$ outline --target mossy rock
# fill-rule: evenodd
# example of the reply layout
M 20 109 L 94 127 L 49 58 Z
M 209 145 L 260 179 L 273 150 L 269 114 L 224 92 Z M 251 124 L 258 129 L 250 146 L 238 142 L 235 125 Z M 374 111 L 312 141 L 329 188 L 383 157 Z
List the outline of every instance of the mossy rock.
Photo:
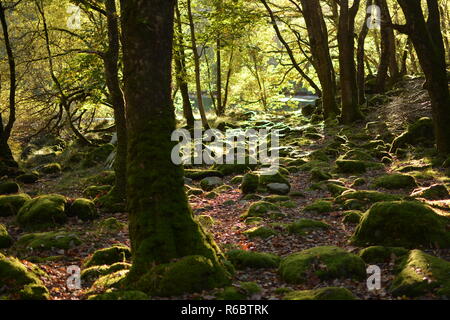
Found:
M 272 203 L 265 201 L 259 201 L 252 203 L 244 215 L 244 217 L 262 217 L 267 216 L 272 212 L 280 212 L 280 211 L 279 207 Z
M 207 199 L 216 199 L 219 195 L 215 192 L 212 191 L 207 193 L 206 192 L 205 197 Z
M 279 269 L 279 273 L 282 279 L 288 283 L 297 284 L 301 284 L 307 282 L 310 275 L 313 274 L 322 280 L 337 279 L 350 279 L 363 280 L 366 276 L 366 270 L 364 261 L 358 256 L 338 247 L 330 246 L 321 246 L 312 248 L 295 253 L 288 256 L 282 260 Z
M 351 186 L 353 188 L 358 187 L 363 185 L 367 183 L 366 179 L 362 178 L 358 178 L 356 179 L 355 179 Z
M 219 171 L 223 176 L 226 176 L 240 174 L 244 174 L 249 171 L 255 170 L 257 166 L 257 161 L 254 159 L 251 160 L 251 162 L 249 157 L 246 157 L 245 162 L 245 164 L 231 163 L 232 164 L 225 163 L 227 164 L 217 164 L 215 165 L 210 169 Z
M 412 124 L 408 126 L 408 129 L 394 140 L 390 152 L 396 152 L 399 148 L 403 148 L 409 144 L 414 145 L 423 144 L 428 145 L 432 145 L 435 139 L 434 136 L 434 127 L 432 119 L 425 117 L 418 120 Z
M 82 243 L 78 236 L 74 233 L 67 232 L 63 231 L 53 231 L 49 232 L 39 233 L 26 234 L 20 237 L 15 244 L 15 248 L 25 250 L 31 250 L 36 251 L 41 250 L 62 249 L 67 250 L 77 246 Z
M 200 216 L 196 216 L 195 219 L 204 229 L 208 230 L 212 228 L 215 225 L 215 221 L 211 216 L 207 215 L 198 215 Z
M 373 158 L 367 150 L 361 149 L 352 149 L 343 155 L 342 158 L 344 160 L 350 160 L 367 161 L 371 161 L 375 160 Z
M 22 206 L 17 215 L 17 222 L 20 227 L 29 230 L 38 230 L 56 226 L 65 223 L 67 219 L 65 212 L 65 208 L 68 200 L 63 196 L 59 195 L 43 195 L 28 201 Z
M 105 186 L 91 186 L 86 188 L 83 192 L 83 196 L 92 199 L 94 199 L 101 196 L 102 195 L 106 195 L 112 188 L 112 187 L 108 185 L 103 185 Z
M 201 180 L 200 183 L 201 188 L 205 191 L 211 191 L 217 187 L 221 186 L 223 184 L 223 180 L 221 178 L 217 177 L 208 177 Z
M 374 205 L 366 212 L 351 239 L 353 243 L 360 245 L 373 245 L 396 246 L 409 248 L 413 248 L 418 246 L 446 248 L 450 247 L 450 235 L 446 228 L 450 225 L 450 219 L 439 215 L 430 207 L 419 202 L 411 201 L 396 201 L 392 202 L 381 202 Z
M 18 194 L 16 195 L 6 195 L 0 196 L 0 217 L 2 217 L 15 216 L 23 205 L 32 198 L 26 194 Z
M 322 200 L 318 200 L 313 203 L 304 207 L 304 211 L 318 213 L 326 213 L 330 212 L 334 210 L 333 203 L 332 201 Z
M 259 252 L 240 250 L 231 250 L 226 253 L 227 258 L 233 265 L 237 269 L 241 270 L 247 268 L 257 269 L 270 268 L 278 268 L 281 260 L 279 256 L 272 254 Z
M 264 201 L 272 203 L 276 203 L 290 201 L 290 197 L 289 196 L 281 195 L 271 195 L 263 198 L 263 202 Z
M 0 195 L 8 195 L 18 193 L 20 192 L 20 188 L 18 184 L 14 182 L 3 182 L 1 183 L 0 184 Z
M 13 244 L 13 240 L 11 236 L 9 234 L 6 228 L 3 224 L 0 224 L 0 249 L 4 248 L 8 248 Z
M 289 233 L 303 235 L 309 231 L 321 229 L 328 229 L 332 227 L 328 224 L 324 222 L 315 220 L 302 218 L 294 222 L 289 224 L 287 227 Z
M 347 211 L 342 214 L 343 216 L 343 223 L 356 224 L 358 224 L 360 221 L 364 213 L 358 210 L 349 210 L 351 211 Z
M 212 261 L 204 256 L 187 256 L 175 262 L 166 264 L 162 264 L 154 267 L 137 281 L 133 287 L 152 296 L 159 296 L 163 297 L 174 296 L 178 296 L 187 293 L 193 293 L 223 287 L 230 284 L 230 276 L 223 266 L 219 265 L 214 265 Z
M 254 282 L 241 282 L 236 285 L 230 286 L 223 289 L 223 291 L 216 295 L 216 300 L 226 300 L 230 301 L 237 300 L 245 300 L 249 299 L 256 294 L 260 293 L 262 290 L 258 284 Z
M 91 266 L 111 265 L 115 263 L 128 261 L 131 257 L 131 251 L 128 247 L 121 245 L 118 245 L 107 248 L 101 249 L 96 251 L 89 257 L 85 261 L 83 265 L 84 268 L 93 267 Z
M 244 233 L 247 237 L 251 239 L 256 238 L 260 238 L 265 239 L 272 236 L 277 234 L 278 233 L 274 230 L 270 228 L 261 226 L 262 227 L 257 226 L 246 231 Z
M 184 172 L 184 176 L 193 180 L 201 180 L 205 178 L 212 177 L 223 177 L 223 175 L 220 171 L 216 170 L 208 170 L 190 169 L 185 169 Z
M 8 299 L 35 300 L 45 300 L 49 299 L 49 293 L 47 289 L 34 271 L 30 270 L 17 259 L 12 257 L 6 257 L 0 253 L 0 287 L 3 288 L 2 296 Z
M 255 194 L 248 194 L 244 196 L 243 196 L 242 200 L 247 201 L 261 200 L 263 197 L 259 195 Z
M 125 285 L 126 278 L 129 272 L 129 269 L 124 269 L 102 276 L 96 280 L 88 291 L 88 293 L 99 292 L 103 292 L 109 289 L 116 289 L 123 288 Z
M 202 195 L 204 191 L 202 189 L 190 187 L 187 187 L 187 191 L 186 193 L 188 196 L 195 195 L 195 196 Z
M 401 196 L 377 191 L 367 190 L 359 190 L 357 191 L 348 191 L 344 192 L 341 196 L 336 197 L 335 202 L 338 203 L 344 203 L 349 200 L 357 200 L 363 202 L 361 203 L 370 204 L 386 201 L 392 201 L 401 200 Z
M 58 163 L 51 163 L 42 167 L 39 171 L 43 174 L 57 174 L 61 173 L 62 169 L 61 165 Z
M 418 186 L 413 176 L 408 175 L 404 174 L 391 174 L 389 175 L 384 175 L 376 178 L 373 184 L 373 187 L 378 188 L 392 189 L 393 190 L 397 189 L 410 188 L 414 188 Z
M 324 181 L 328 180 L 332 178 L 331 174 L 322 170 L 318 168 L 315 168 L 310 171 L 311 173 L 311 180 L 314 181 Z
M 99 215 L 96 207 L 93 201 L 86 199 L 80 198 L 73 201 L 68 210 L 68 216 L 75 216 L 84 221 L 94 220 L 95 219 L 99 217 Z
M 442 298 L 448 298 L 450 295 L 450 262 L 425 253 L 419 250 L 412 250 L 404 259 L 400 267 L 400 271 L 395 278 L 389 290 L 395 296 L 420 297 L 428 294 L 432 294 Z
M 374 246 L 370 246 L 359 251 L 359 256 L 368 264 L 373 264 L 384 263 L 392 261 L 396 261 L 397 259 L 402 257 L 408 254 L 410 250 L 400 247 L 394 247 Z
M 345 288 L 335 287 L 327 287 L 318 289 L 308 290 L 294 291 L 287 294 L 282 300 L 355 300 L 357 299 L 352 292 Z
M 266 185 L 267 191 L 273 194 L 280 195 L 285 195 L 289 194 L 290 190 L 290 184 L 280 183 L 270 183 Z
M 308 171 L 308 172 L 314 169 L 315 168 L 320 168 L 324 170 L 326 169 L 324 168 L 329 168 L 329 166 L 328 162 L 313 160 L 311 160 L 306 163 L 302 165 L 299 166 L 299 170 L 302 171 Z
M 344 186 L 339 185 L 335 183 L 327 183 L 326 185 L 327 189 L 331 194 L 334 197 L 338 196 L 342 194 L 347 191 L 351 190 L 352 191 L 354 189 L 350 189 Z
M 367 166 L 365 161 L 355 160 L 338 160 L 336 161 L 337 171 L 341 173 L 352 174 L 356 174 L 365 173 L 367 169 Z
M 134 290 L 117 290 L 113 291 L 111 290 L 107 290 L 109 291 L 101 294 L 94 295 L 88 296 L 88 300 L 99 300 L 114 301 L 119 300 L 132 301 L 149 300 L 149 299 L 148 295 L 140 291 Z
M 261 185 L 266 186 L 269 184 L 274 183 L 286 184 L 290 186 L 290 184 L 287 178 L 279 172 L 275 173 L 277 174 L 269 175 L 260 175 L 259 180 Z
M 39 175 L 35 173 L 27 173 L 20 175 L 15 178 L 18 182 L 26 184 L 32 184 L 36 183 L 39 179 Z
M 81 273 L 81 280 L 90 282 L 95 280 L 103 276 L 114 273 L 121 270 L 128 270 L 131 268 L 131 264 L 124 262 L 118 262 L 111 265 L 98 265 L 94 266 L 84 269 Z
M 233 177 L 230 181 L 230 183 L 234 185 L 241 184 L 243 180 L 243 176 L 241 175 L 240 175 Z
M 436 184 L 429 187 L 416 190 L 411 194 L 411 197 L 418 198 L 423 198 L 429 200 L 443 200 L 448 199 L 450 198 L 450 194 L 446 186 L 441 184 Z
M 221 194 L 229 191 L 233 189 L 233 187 L 229 185 L 225 184 L 223 185 L 222 185 L 213 189 L 213 193 L 214 192 L 218 194 Z
M 241 183 L 240 188 L 243 194 L 249 194 L 254 193 L 258 190 L 259 182 L 259 175 L 252 173 L 248 173 L 246 174 L 245 174 L 242 180 L 242 185 Z
M 126 226 L 127 225 L 114 218 L 115 217 L 111 217 L 106 219 L 98 221 L 96 224 L 97 230 L 101 233 L 116 233 L 124 230 Z

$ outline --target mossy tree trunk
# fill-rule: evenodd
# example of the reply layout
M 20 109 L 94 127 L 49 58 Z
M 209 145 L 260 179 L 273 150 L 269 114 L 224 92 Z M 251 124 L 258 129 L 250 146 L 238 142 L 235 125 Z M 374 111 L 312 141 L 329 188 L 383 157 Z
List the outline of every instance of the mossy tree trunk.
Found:
M 171 160 L 171 152 L 175 144 L 170 138 L 175 126 L 175 116 L 173 104 L 171 100 L 171 74 L 173 22 L 175 0 L 121 0 L 124 61 L 124 89 L 126 102 L 128 133 L 128 175 L 127 196 L 129 216 L 129 228 L 133 259 L 133 265 L 128 280 L 132 282 L 138 279 L 155 264 L 166 263 L 178 258 L 191 255 L 200 255 L 219 263 L 219 251 L 213 241 L 207 237 L 203 230 L 195 221 L 184 190 L 183 167 L 174 165 Z
M 408 35 L 412 42 L 416 51 L 427 81 L 427 87 L 431 100 L 434 126 L 436 138 L 436 143 L 438 151 L 442 154 L 450 154 L 450 96 L 446 71 L 444 42 L 440 27 L 440 14 L 437 0 L 427 0 L 428 14 L 427 21 L 425 18 L 420 0 L 398 0 L 406 18 L 406 25 L 393 25 L 393 27 L 399 31 Z
M 366 7 L 366 15 L 360 32 L 358 37 L 357 56 L 357 76 L 358 98 L 358 104 L 362 105 L 366 102 L 365 87 L 365 67 L 364 63 L 365 57 L 365 41 L 367 36 L 369 32 L 368 19 L 370 19 L 371 15 L 369 8 L 373 4 L 373 0 L 367 0 Z

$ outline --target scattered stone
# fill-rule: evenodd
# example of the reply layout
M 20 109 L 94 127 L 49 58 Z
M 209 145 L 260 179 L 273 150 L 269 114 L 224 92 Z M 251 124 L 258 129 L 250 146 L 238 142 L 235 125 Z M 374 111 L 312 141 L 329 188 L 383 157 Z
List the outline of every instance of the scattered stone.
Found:
M 356 210 L 350 210 L 352 211 L 347 211 L 342 214 L 344 218 L 343 219 L 343 223 L 356 224 L 358 224 L 362 218 L 363 212 Z
M 260 238 L 265 239 L 277 234 L 278 233 L 274 230 L 270 228 L 266 227 L 254 227 L 244 232 L 244 233 L 247 237 L 251 239 L 254 238 Z
M 332 201 L 322 200 L 318 200 L 313 203 L 305 207 L 304 206 L 304 211 L 318 213 L 325 213 L 330 212 L 334 210 Z
M 417 189 L 412 192 L 411 197 L 418 198 L 423 198 L 429 200 L 443 200 L 448 199 L 450 198 L 450 194 L 446 186 L 441 184 L 437 184 L 430 186 L 430 187 Z
M 99 216 L 98 211 L 93 201 L 86 199 L 80 198 L 73 201 L 68 210 L 68 216 L 75 216 L 84 221 L 94 220 L 98 218 Z
M 61 231 L 53 231 L 49 232 L 39 233 L 26 234 L 20 237 L 15 244 L 15 248 L 26 250 L 45 250 L 60 249 L 67 250 L 75 247 L 81 244 L 81 241 L 77 235 L 73 233 Z
M 243 194 L 247 194 L 254 193 L 257 191 L 259 184 L 259 175 L 251 173 L 248 173 L 243 177 L 242 182 L 240 189 L 241 189 Z
M 223 291 L 216 295 L 217 300 L 245 300 L 250 299 L 251 301 L 253 295 L 259 294 L 262 290 L 260 286 L 254 282 L 239 282 L 238 284 L 224 288 Z
M 337 171 L 341 173 L 351 174 L 355 174 L 362 173 L 366 172 L 367 167 L 365 161 L 355 160 L 337 160 L 336 163 L 337 167 Z
M 13 244 L 13 240 L 11 236 L 9 234 L 6 228 L 3 224 L 0 224 L 0 249 L 7 248 L 8 248 Z
M 51 163 L 42 167 L 39 171 L 43 174 L 57 174 L 61 173 L 62 169 L 60 164 L 56 163 Z
M 384 175 L 376 178 L 373 184 L 373 187 L 378 188 L 393 189 L 414 188 L 418 186 L 413 176 L 408 175 L 404 174 L 391 174 L 389 175 Z
M 397 259 L 402 257 L 409 253 L 409 250 L 401 247 L 390 247 L 376 246 L 372 246 L 363 249 L 359 251 L 359 256 L 368 264 L 373 264 L 384 263 L 392 261 L 396 261 Z
M 287 225 L 287 230 L 288 228 L 289 233 L 294 234 L 303 235 L 309 232 L 310 231 L 320 229 L 328 229 L 332 227 L 328 224 L 324 222 L 310 219 L 304 219 L 304 218 L 296 221 Z
M 281 183 L 270 183 L 266 185 L 266 186 L 269 192 L 274 194 L 283 195 L 289 194 L 290 190 L 290 186 L 289 184 Z
M 223 182 L 222 178 L 216 177 L 209 177 L 202 179 L 200 183 L 201 188 L 205 191 L 211 191 L 217 187 L 221 186 L 223 183 Z
M 93 267 L 91 266 L 111 265 L 115 263 L 128 261 L 131 257 L 131 251 L 128 247 L 121 245 L 117 245 L 109 248 L 106 248 L 95 251 L 91 256 L 86 259 L 83 265 L 84 268 Z
M 278 268 L 281 258 L 273 254 L 241 250 L 231 250 L 226 253 L 227 258 L 233 265 L 237 269 L 241 270 L 247 268 L 259 269 L 266 268 Z
M 16 195 L 6 195 L 0 196 L 0 217 L 2 217 L 15 216 L 23 205 L 32 198 L 26 194 L 18 194 Z

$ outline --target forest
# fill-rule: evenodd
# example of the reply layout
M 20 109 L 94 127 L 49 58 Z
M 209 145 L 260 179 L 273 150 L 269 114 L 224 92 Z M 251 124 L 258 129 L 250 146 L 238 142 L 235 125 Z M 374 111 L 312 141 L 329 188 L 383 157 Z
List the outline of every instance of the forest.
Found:
M 450 300 L 450 0 L 30 0 L 0 1 L 0 308 L 8 300 L 192 300 L 236 301 L 319 300 Z M 188 306 L 179 315 L 204 311 Z

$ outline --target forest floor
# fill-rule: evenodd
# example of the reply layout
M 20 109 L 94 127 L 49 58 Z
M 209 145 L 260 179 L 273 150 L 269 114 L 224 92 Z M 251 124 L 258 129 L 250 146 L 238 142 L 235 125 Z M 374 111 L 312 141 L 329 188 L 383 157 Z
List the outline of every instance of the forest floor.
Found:
M 207 215 L 213 218 L 214 224 L 208 229 L 222 250 L 239 249 L 271 253 L 284 257 L 302 250 L 319 246 L 337 246 L 356 254 L 361 248 L 348 243 L 357 225 L 343 221 L 343 209 L 335 205 L 332 210 L 324 213 L 307 211 L 303 209 L 317 200 L 333 200 L 332 196 L 327 189 L 312 188 L 311 171 L 300 171 L 288 174 L 292 191 L 300 191 L 302 196 L 291 197 L 291 206 L 280 208 L 284 216 L 278 220 L 264 219 L 259 226 L 266 226 L 276 230 L 276 234 L 264 239 L 258 238 L 249 238 L 244 232 L 254 227 L 245 223 L 241 216 L 250 205 L 258 200 L 244 200 L 238 183 L 231 183 L 232 176 L 224 177 L 224 183 L 231 186 L 230 190 L 218 194 L 215 199 L 206 198 L 206 192 L 189 198 L 195 215 Z M 81 266 L 84 260 L 96 250 L 118 244 L 129 245 L 126 213 L 109 213 L 101 212 L 101 220 L 113 217 L 124 224 L 114 231 L 100 230 L 98 222 L 84 222 L 75 218 L 69 218 L 68 222 L 58 230 L 70 231 L 78 235 L 83 243 L 68 250 L 59 249 L 29 252 L 18 251 L 13 247 L 4 251 L 8 254 L 19 257 L 24 264 L 31 262 L 35 263 L 49 275 L 41 279 L 49 290 L 52 299 L 86 299 L 91 283 L 82 283 L 82 290 L 69 290 L 66 285 L 68 276 L 67 268 L 74 265 Z M 255 282 L 263 289 L 249 298 L 256 299 L 282 299 L 287 291 L 313 289 L 321 287 L 346 287 L 359 299 L 401 299 L 406 297 L 393 297 L 388 290 L 395 276 L 394 269 L 395 265 L 392 261 L 377 265 L 382 269 L 381 290 L 369 291 L 365 280 L 339 279 L 325 281 L 311 275 L 306 283 L 299 285 L 289 284 L 280 279 L 277 269 L 252 269 L 238 270 L 232 282 L 238 287 L 240 282 Z M 352 129 L 355 134 L 363 131 L 368 121 L 385 122 L 394 136 L 402 132 L 407 124 L 423 116 L 431 116 L 430 104 L 426 92 L 420 88 L 421 80 L 406 81 L 400 90 L 396 90 L 384 97 L 384 103 L 371 108 L 367 113 L 367 118 Z M 428 161 L 426 157 L 409 156 L 399 159 L 393 154 L 393 162 L 381 168 L 370 170 L 362 174 L 341 174 L 333 172 L 333 179 L 339 179 L 346 187 L 358 190 L 369 190 L 372 180 L 384 174 L 395 172 L 398 168 L 410 165 L 419 166 L 423 165 L 426 170 L 418 170 L 415 177 L 420 187 L 425 187 L 441 183 L 448 184 L 449 180 L 441 168 L 427 168 Z M 85 178 L 101 170 L 97 167 L 89 169 L 73 171 L 69 170 L 58 176 L 44 176 L 35 184 L 21 186 L 23 191 L 31 195 L 58 193 L 71 198 L 82 197 L 86 182 Z M 313 230 L 303 235 L 289 234 L 284 226 L 301 218 L 306 218 L 323 221 L 329 224 L 331 228 Z M 321 124 L 312 126 L 317 127 L 320 138 L 307 140 L 296 150 L 306 154 L 325 148 L 335 137 L 335 132 L 328 132 Z M 25 233 L 15 224 L 14 217 L 0 218 L 0 223 L 6 225 L 10 234 L 15 240 Z M 173 299 L 214 299 L 219 289 L 194 294 L 190 294 Z M 450 261 L 450 249 L 422 249 L 426 252 Z M 443 211 L 450 206 L 450 199 L 429 203 Z M 412 189 L 389 190 L 377 189 L 380 191 L 407 196 L 411 193 Z M 352 185 L 356 178 L 363 178 L 365 182 L 356 187 Z M 281 119 L 268 117 L 264 119 L 276 123 Z M 335 159 L 329 158 L 329 168 L 334 166 Z M 283 117 L 295 123 L 295 117 Z M 434 299 L 431 294 L 423 298 Z M 370 139 L 377 139 L 375 134 Z M 269 194 L 258 194 L 262 197 Z M 193 184 L 198 187 L 198 181 Z

